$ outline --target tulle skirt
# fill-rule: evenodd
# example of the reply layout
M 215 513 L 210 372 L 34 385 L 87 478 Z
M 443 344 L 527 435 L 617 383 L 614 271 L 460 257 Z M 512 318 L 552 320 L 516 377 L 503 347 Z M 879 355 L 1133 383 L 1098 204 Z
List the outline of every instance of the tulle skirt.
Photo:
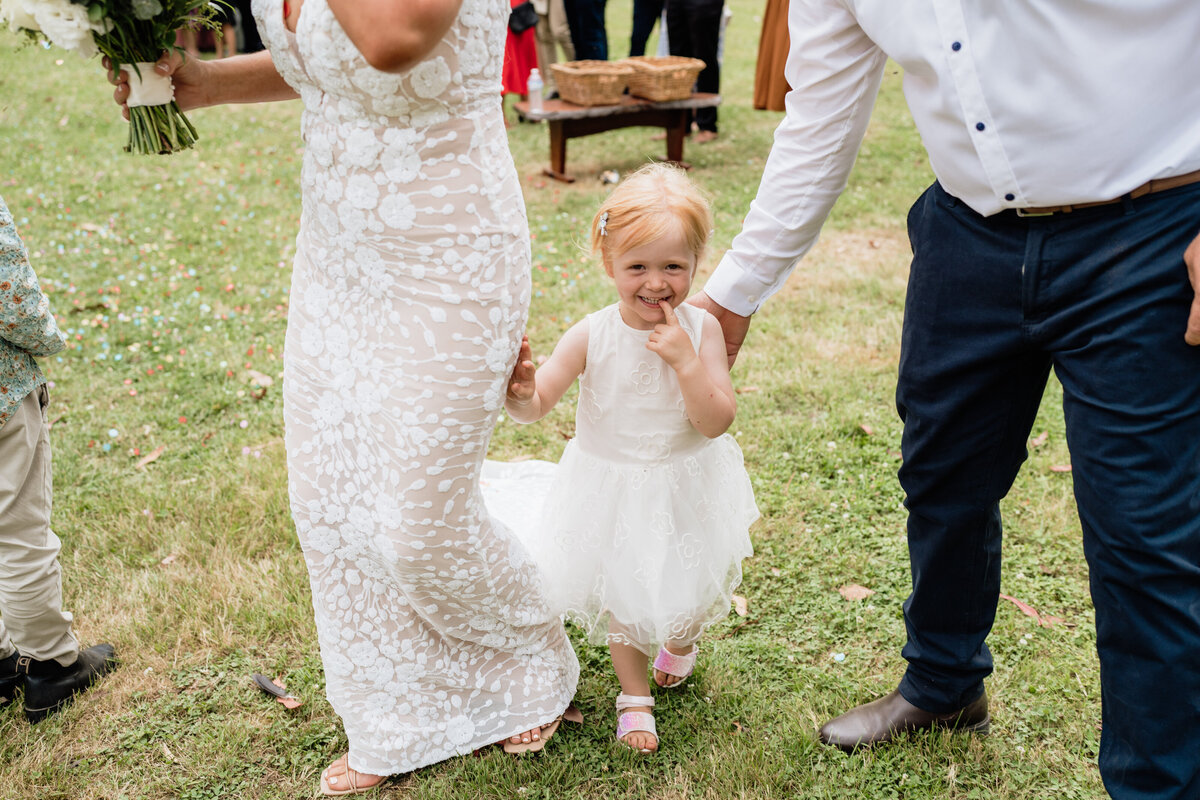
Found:
M 707 627 L 728 615 L 732 594 L 741 581 L 741 561 L 753 553 L 747 529 L 759 516 L 740 449 L 729 435 L 708 441 L 696 451 L 654 466 L 609 461 L 590 454 L 575 441 L 569 443 L 558 466 L 538 461 L 485 464 L 482 484 L 490 512 L 513 529 L 541 570 L 548 601 L 598 644 L 616 641 L 649 652 L 668 640 L 695 641 Z

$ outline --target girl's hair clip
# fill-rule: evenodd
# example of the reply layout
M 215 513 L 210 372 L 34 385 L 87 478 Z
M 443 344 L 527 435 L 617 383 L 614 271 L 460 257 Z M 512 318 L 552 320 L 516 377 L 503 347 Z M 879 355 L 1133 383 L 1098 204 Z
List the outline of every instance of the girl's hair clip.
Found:
M 598 224 L 598 228 L 600 236 L 607 236 L 607 224 L 609 215 L 607 211 L 604 211 L 599 217 Z

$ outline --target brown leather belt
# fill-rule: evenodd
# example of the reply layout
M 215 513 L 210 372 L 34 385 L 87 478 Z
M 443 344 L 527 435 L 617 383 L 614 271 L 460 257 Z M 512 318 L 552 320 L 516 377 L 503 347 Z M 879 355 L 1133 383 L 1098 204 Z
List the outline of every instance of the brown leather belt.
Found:
M 1017 215 L 1022 217 L 1037 216 L 1045 216 L 1061 213 L 1066 213 L 1076 210 L 1109 205 L 1121 202 L 1127 198 L 1134 199 L 1147 195 L 1200 182 L 1200 170 L 1170 177 L 1152 180 L 1134 189 L 1126 195 L 1112 200 L 1046 207 L 1016 209 Z

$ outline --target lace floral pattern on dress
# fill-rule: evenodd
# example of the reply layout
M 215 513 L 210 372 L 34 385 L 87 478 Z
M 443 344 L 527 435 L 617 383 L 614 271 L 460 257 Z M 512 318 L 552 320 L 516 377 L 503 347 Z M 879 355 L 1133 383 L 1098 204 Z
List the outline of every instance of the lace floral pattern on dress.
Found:
M 523 545 L 490 518 L 479 498 L 478 476 L 528 309 L 530 257 L 524 208 L 503 125 L 498 82 L 508 9 L 488 0 L 466 0 L 448 34 L 422 63 L 404 73 L 375 71 L 363 60 L 323 0 L 305 0 L 295 35 L 283 28 L 282 0 L 255 3 L 257 20 L 279 72 L 303 99 L 302 205 L 284 361 L 284 408 L 291 506 L 309 573 L 329 700 L 342 719 L 350 745 L 350 768 L 370 774 L 395 774 L 460 754 L 552 720 L 573 697 L 579 668 L 560 622 L 545 602 L 540 576 Z

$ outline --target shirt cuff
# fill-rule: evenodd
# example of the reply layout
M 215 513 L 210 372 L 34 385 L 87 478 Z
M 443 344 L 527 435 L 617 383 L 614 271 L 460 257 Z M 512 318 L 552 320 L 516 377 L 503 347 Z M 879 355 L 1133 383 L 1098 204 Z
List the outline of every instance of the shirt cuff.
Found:
M 771 293 L 771 288 L 765 285 L 752 273 L 742 268 L 734 259 L 731 253 L 727 253 L 706 282 L 703 291 L 717 304 L 741 316 L 750 316 L 755 313 Z

